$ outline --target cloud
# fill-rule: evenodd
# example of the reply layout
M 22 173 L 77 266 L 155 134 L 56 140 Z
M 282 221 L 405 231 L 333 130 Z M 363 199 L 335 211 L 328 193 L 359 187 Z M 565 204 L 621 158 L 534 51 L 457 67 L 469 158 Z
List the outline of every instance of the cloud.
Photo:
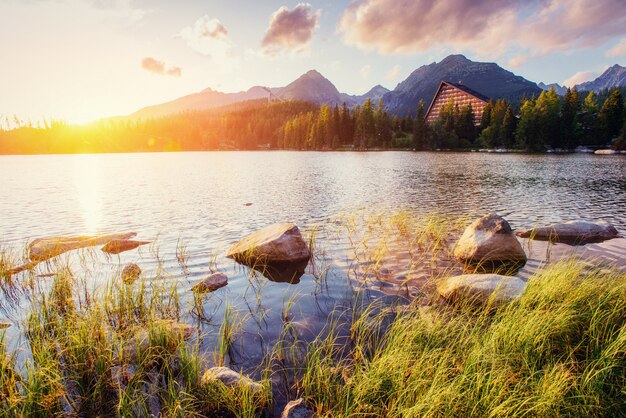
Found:
M 371 65 L 369 64 L 365 64 L 359 71 L 359 72 L 362 78 L 364 79 L 368 78 L 369 75 L 371 71 Z
M 576 73 L 572 76 L 563 82 L 563 85 L 567 87 L 572 87 L 581 83 L 595 79 L 598 75 L 598 72 L 588 71 L 582 71 Z
M 509 67 L 517 68 L 525 64 L 528 60 L 528 55 L 523 54 L 511 58 L 508 63 Z
M 416 0 L 409 2 L 400 2 L 396 0 L 358 0 L 347 7 L 340 20 L 338 29 L 346 43 L 367 50 L 372 49 L 384 54 L 422 52 L 442 47 L 471 50 L 484 55 L 499 56 L 515 45 L 534 54 L 546 54 L 552 52 L 594 47 L 626 33 L 626 14 L 617 12 L 623 8 L 623 0 L 530 0 L 525 2 L 514 0 Z
M 617 57 L 626 55 L 626 38 L 622 38 L 619 42 L 619 43 L 607 51 L 607 57 Z
M 292 10 L 285 6 L 280 7 L 277 11 L 273 13 L 270 19 L 269 26 L 262 41 L 262 46 L 265 53 L 269 54 L 273 54 L 280 50 L 286 50 L 298 52 L 303 49 L 309 44 L 318 25 L 318 21 L 320 14 L 320 10 L 313 12 L 311 4 L 306 3 L 300 3 Z
M 393 67 L 386 73 L 385 78 L 387 80 L 392 81 L 396 79 L 397 79 L 398 76 L 401 69 L 402 68 L 398 65 L 396 65 Z
M 626 14 L 618 12 L 625 6 L 623 0 L 553 0 L 547 2 L 540 7 L 535 15 L 528 18 L 520 32 L 520 41 L 545 54 L 557 51 L 567 51 L 575 49 L 596 47 L 620 35 L 626 34 Z
M 179 77 L 182 75 L 182 71 L 180 67 L 172 67 L 166 68 L 165 63 L 157 60 L 151 57 L 144 57 L 142 61 L 141 65 L 143 69 L 154 74 L 162 75 L 166 75 Z
M 339 22 L 339 31 L 346 43 L 365 49 L 374 49 L 384 54 L 422 52 L 443 44 L 466 44 L 474 42 L 477 38 L 488 39 L 489 30 L 500 21 L 511 19 L 512 12 L 516 9 L 516 2 L 512 0 L 441 0 L 434 2 L 430 0 L 417 0 L 410 2 L 400 2 L 396 0 L 358 0 L 347 7 Z
M 232 57 L 232 45 L 228 37 L 228 31 L 221 21 L 215 18 L 211 18 L 207 15 L 204 15 L 195 22 L 193 26 L 189 26 L 182 29 L 178 36 L 184 39 L 189 47 L 200 54 L 210 56 L 217 61 L 226 60 Z

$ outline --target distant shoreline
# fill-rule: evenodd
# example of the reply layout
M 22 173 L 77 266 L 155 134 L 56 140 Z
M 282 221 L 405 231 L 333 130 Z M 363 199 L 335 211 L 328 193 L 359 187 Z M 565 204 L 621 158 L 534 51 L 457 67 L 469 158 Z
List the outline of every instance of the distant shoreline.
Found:
M 56 153 L 28 153 L 0 154 L 0 157 L 11 156 L 41 156 L 64 155 L 99 155 L 122 154 L 154 154 L 177 153 L 229 152 L 313 152 L 332 153 L 337 152 L 346 153 L 350 152 L 357 153 L 382 152 L 402 152 L 425 153 L 443 153 L 492 154 L 513 154 L 536 155 L 569 155 L 576 154 L 605 156 L 626 155 L 626 151 L 615 151 L 611 153 L 606 153 L 596 154 L 592 152 L 568 151 L 549 151 L 533 152 L 522 150 L 500 150 L 496 149 L 464 150 L 445 149 L 431 150 L 416 150 L 408 148 L 397 148 L 395 149 L 335 149 L 313 150 L 283 149 L 220 149 L 198 150 L 163 151 L 164 150 L 146 151 L 128 151 L 118 152 L 114 151 L 94 152 Z

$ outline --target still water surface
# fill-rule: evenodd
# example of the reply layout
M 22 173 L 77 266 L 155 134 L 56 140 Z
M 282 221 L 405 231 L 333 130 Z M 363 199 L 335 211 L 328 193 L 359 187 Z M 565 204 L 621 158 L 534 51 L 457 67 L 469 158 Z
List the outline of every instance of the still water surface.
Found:
M 381 152 L 225 152 L 34 156 L 0 156 L 0 244 L 6 248 L 21 248 L 34 237 L 136 231 L 140 240 L 157 240 L 159 257 L 168 280 L 179 282 L 185 320 L 193 322 L 191 297 L 187 289 L 212 270 L 224 271 L 229 277 L 229 285 L 207 298 L 205 308 L 213 319 L 202 323 L 203 349 L 208 355 L 216 349 L 216 335 L 227 303 L 251 319 L 240 332 L 238 350 L 230 361 L 250 372 L 281 331 L 281 313 L 289 299 L 295 302 L 290 318 L 309 339 L 322 327 L 329 310 L 349 303 L 350 287 L 346 279 L 346 264 L 339 261 L 344 242 L 324 236 L 317 237 L 330 251 L 323 256 L 331 267 L 322 282 L 311 267 L 297 285 L 267 281 L 251 283 L 248 272 L 224 257 L 227 247 L 250 232 L 275 222 L 294 222 L 307 231 L 314 225 L 323 225 L 340 211 L 406 209 L 420 213 L 478 215 L 494 210 L 511 222 L 515 229 L 550 222 L 575 219 L 611 221 L 623 235 L 626 231 L 626 156 Z M 145 247 L 110 258 L 97 256 L 94 285 L 107 280 L 127 262 L 138 262 L 149 277 L 158 267 L 154 251 Z M 16 334 L 25 313 L 17 310 L 0 313 L 0 318 L 14 322 Z M 186 270 L 180 267 L 176 257 L 178 243 L 183 242 L 189 258 Z M 46 273 L 46 266 L 40 265 L 36 273 Z M 384 297 L 372 291 L 371 298 Z

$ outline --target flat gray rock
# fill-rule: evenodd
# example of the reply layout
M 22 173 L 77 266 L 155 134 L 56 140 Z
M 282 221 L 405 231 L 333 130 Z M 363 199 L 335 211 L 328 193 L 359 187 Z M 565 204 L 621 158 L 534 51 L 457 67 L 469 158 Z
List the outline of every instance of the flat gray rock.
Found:
M 285 407 L 281 415 L 281 418 L 312 418 L 316 416 L 313 411 L 307 407 L 302 398 L 295 400 L 289 402 Z
M 497 304 L 501 304 L 509 302 L 518 298 L 522 295 L 527 285 L 525 281 L 517 277 L 494 274 L 464 274 L 466 275 L 453 276 L 445 278 L 438 284 L 437 289 L 438 293 L 444 298 L 451 301 L 457 301 L 461 302 L 466 301 L 482 304 L 486 303 L 490 300 Z
M 528 229 L 516 232 L 516 235 L 523 238 L 576 245 L 583 245 L 587 243 L 595 243 L 600 242 L 618 237 L 618 232 L 615 227 L 604 221 L 593 222 L 585 221 L 571 221 L 563 223 L 557 223 L 542 227 Z
M 230 387 L 239 386 L 247 387 L 252 392 L 256 392 L 262 390 L 262 385 L 243 375 L 227 367 L 214 367 L 205 371 L 204 375 L 202 376 L 201 383 L 204 385 L 208 384 L 212 381 L 219 380 L 225 385 Z

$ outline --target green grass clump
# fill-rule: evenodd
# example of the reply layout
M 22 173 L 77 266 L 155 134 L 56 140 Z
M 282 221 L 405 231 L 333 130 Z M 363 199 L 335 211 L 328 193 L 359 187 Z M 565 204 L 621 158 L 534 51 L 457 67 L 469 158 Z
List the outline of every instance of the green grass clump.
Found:
M 366 416 L 371 417 L 411 417 L 434 416 L 440 417 L 561 416 L 624 416 L 626 409 L 626 280 L 625 274 L 592 271 L 574 262 L 563 262 L 548 268 L 532 278 L 522 299 L 493 311 L 491 307 L 479 312 L 473 307 L 451 309 L 443 306 L 414 309 L 399 316 L 387 332 L 379 336 L 357 329 L 371 326 L 372 320 L 353 323 L 353 334 L 369 335 L 373 338 L 352 338 L 349 355 L 341 355 L 333 338 L 320 339 L 309 349 L 301 377 L 295 385 L 322 417 Z

